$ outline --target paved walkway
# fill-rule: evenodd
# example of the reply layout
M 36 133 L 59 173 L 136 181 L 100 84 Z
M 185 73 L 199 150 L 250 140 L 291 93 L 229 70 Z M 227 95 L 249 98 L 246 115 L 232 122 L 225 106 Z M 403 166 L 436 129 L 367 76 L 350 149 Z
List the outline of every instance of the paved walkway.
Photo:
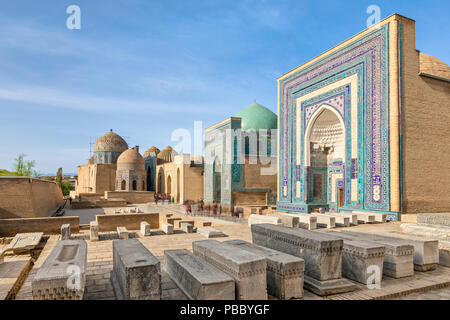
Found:
M 400 298 L 434 299 L 438 297 L 449 299 L 448 294 L 450 289 L 436 290 L 438 287 L 450 285 L 450 268 L 438 267 L 438 269 L 428 272 L 415 272 L 414 276 L 401 279 L 396 279 L 385 277 L 382 282 L 380 290 L 370 290 L 361 284 L 356 284 L 359 290 L 349 293 L 331 296 L 324 298 L 334 300 L 339 299 L 343 300 L 356 299 L 392 299 L 402 295 L 410 294 Z M 72 235 L 74 239 L 86 239 L 88 246 L 86 288 L 84 299 L 90 300 L 95 299 L 116 299 L 110 279 L 110 273 L 112 269 L 112 240 L 118 239 L 117 232 L 100 233 L 100 241 L 93 242 L 89 240 L 89 230 L 82 230 L 77 234 Z M 164 265 L 164 250 L 171 249 L 185 249 L 192 250 L 192 242 L 205 239 L 202 235 L 195 233 L 186 234 L 177 228 L 175 234 L 167 235 L 158 230 L 152 230 L 151 236 L 145 238 L 135 229 L 130 236 L 136 238 L 154 254 L 161 262 L 162 269 Z M 195 217 L 189 216 L 189 220 L 200 221 L 211 221 L 214 227 L 227 235 L 227 237 L 215 239 L 221 241 L 239 239 L 251 242 L 251 231 L 248 225 L 204 217 Z M 31 282 L 36 272 L 59 239 L 59 236 L 51 236 L 21 289 L 16 299 L 32 299 L 31 290 Z M 166 300 L 175 299 L 187 299 L 181 291 L 166 274 L 162 271 L 162 299 Z M 354 230 L 367 230 L 374 229 L 387 231 L 392 230 L 400 230 L 400 222 L 391 222 L 383 224 L 361 225 L 350 227 Z M 148 210 L 171 213 L 178 217 L 185 218 L 185 213 L 179 213 L 180 209 L 175 206 L 150 205 L 145 208 L 144 212 Z M 304 300 L 322 300 L 323 298 L 305 290 Z M 415 293 L 415 291 L 426 291 L 428 292 Z

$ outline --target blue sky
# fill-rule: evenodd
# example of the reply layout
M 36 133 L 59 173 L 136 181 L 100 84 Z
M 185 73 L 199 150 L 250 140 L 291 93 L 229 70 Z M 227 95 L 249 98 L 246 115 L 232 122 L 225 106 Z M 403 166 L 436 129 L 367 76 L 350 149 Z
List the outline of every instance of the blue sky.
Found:
M 65 172 L 76 172 L 76 166 L 85 163 L 89 157 L 89 141 L 112 129 L 125 137 L 131 146 L 140 145 L 142 152 L 153 144 L 161 148 L 178 143 L 171 141 L 171 133 L 178 128 L 193 130 L 194 120 L 202 120 L 204 128 L 235 114 L 254 100 L 276 112 L 276 78 L 365 29 L 368 16 L 365 9 L 372 4 L 380 6 L 382 19 L 396 12 L 416 20 L 416 48 L 450 63 L 449 19 L 450 1 L 376 1 L 226 0 L 184 1 L 166 0 L 88 1 L 0 0 L 0 168 L 11 169 L 14 158 L 21 152 L 36 161 L 38 171 L 51 173 L 62 167 Z M 81 7 L 81 30 L 66 29 L 66 8 L 73 3 Z

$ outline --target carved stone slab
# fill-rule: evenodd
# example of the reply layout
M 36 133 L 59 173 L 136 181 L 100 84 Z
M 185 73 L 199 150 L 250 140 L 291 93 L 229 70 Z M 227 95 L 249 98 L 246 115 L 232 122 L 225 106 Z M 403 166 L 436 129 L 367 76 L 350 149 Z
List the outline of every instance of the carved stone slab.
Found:
M 15 252 L 15 253 L 23 250 L 27 250 L 34 249 L 40 242 L 43 236 L 43 232 L 38 232 L 34 233 L 20 233 L 16 234 L 14 238 L 12 240 L 7 247 L 7 251 L 11 250 Z
M 448 267 L 450 267 L 450 241 L 440 240 L 439 241 L 439 264 Z
M 251 214 L 248 219 L 248 225 L 256 224 L 267 223 L 278 225 L 282 225 L 281 218 L 278 217 L 254 214 Z
M 55 246 L 43 264 L 38 270 L 32 282 L 32 291 L 33 299 L 38 300 L 81 300 L 83 297 L 85 286 L 86 267 L 87 255 L 87 245 L 85 240 L 61 240 Z
M 417 223 L 420 224 L 439 226 L 442 226 L 450 228 L 450 213 L 421 213 L 417 215 Z
M 330 212 L 329 215 L 335 216 L 348 217 L 350 220 L 350 224 L 353 225 L 358 225 L 358 215 L 353 213 L 341 212 Z
M 310 230 L 314 230 L 317 229 L 317 219 L 316 217 L 309 214 L 303 214 L 300 213 L 296 214 L 292 214 L 299 217 L 299 223 L 298 227 L 304 229 Z
M 290 227 L 298 228 L 299 222 L 299 217 L 295 215 L 291 214 L 279 213 L 275 214 L 270 214 L 267 216 L 272 216 L 280 218 L 283 226 Z
M 371 277 L 374 272 L 379 275 L 378 281 L 381 282 L 385 251 L 385 247 L 377 243 L 360 240 L 350 239 L 343 237 L 342 238 L 344 242 L 342 257 L 342 275 L 346 278 L 365 284 L 367 284 L 368 277 Z M 323 232 L 341 239 L 341 232 L 326 230 L 320 230 L 316 232 Z M 372 271 L 373 266 L 377 268 L 377 271 Z
M 194 254 L 231 276 L 235 280 L 236 286 L 236 298 L 240 300 L 267 300 L 266 260 L 264 256 L 254 254 L 231 245 L 222 243 L 215 240 L 204 240 L 202 241 L 196 241 L 192 243 L 193 250 Z
M 115 293 L 117 298 L 121 300 L 160 300 L 161 296 L 161 272 L 159 260 L 137 239 L 129 239 L 127 240 L 113 240 L 113 269 L 111 273 L 111 278 Z
M 210 264 L 201 259 L 185 249 L 180 250 L 164 250 L 166 264 L 165 271 L 169 276 L 186 295 L 193 300 L 235 300 L 235 283 L 233 278 Z
M 392 238 L 405 240 L 405 242 L 414 246 L 414 256 L 413 254 L 414 269 L 418 271 L 428 271 L 436 269 L 439 262 L 439 241 L 436 239 L 429 239 L 417 236 L 395 232 L 376 232 L 376 234 L 387 238 Z
M 320 295 L 347 292 L 355 289 L 354 284 L 345 279 L 341 279 L 342 257 L 343 240 L 323 233 L 301 229 L 296 229 L 267 224 L 257 224 L 251 226 L 253 243 L 259 245 L 299 257 L 305 260 L 305 272 L 304 287 Z M 337 280 L 339 279 L 343 281 L 334 281 L 332 286 L 328 286 L 325 282 L 331 280 Z M 315 278 L 318 281 L 308 281 Z
M 354 211 L 353 213 L 359 214 L 358 215 L 358 217 L 362 217 L 364 215 L 369 216 L 373 216 L 375 222 L 383 223 L 386 222 L 387 216 L 388 215 L 384 213 L 372 212 L 366 212 Z M 369 223 L 371 222 L 367 222 L 365 223 Z
M 414 266 L 413 261 L 414 247 L 403 240 L 393 238 L 389 239 L 378 236 L 350 231 L 343 230 L 341 236 L 351 240 L 362 240 L 379 243 L 386 248 L 383 269 L 383 274 L 387 275 L 394 278 L 398 278 L 410 276 L 414 275 Z
M 267 260 L 267 289 L 269 294 L 279 299 L 303 298 L 303 294 L 304 272 L 305 264 L 303 259 L 278 251 L 240 240 L 232 240 L 224 242 L 252 253 L 265 256 Z
M 375 216 L 374 214 L 370 214 L 359 212 L 352 212 L 356 214 L 357 214 L 358 219 L 358 223 L 364 224 L 366 223 L 368 224 L 377 222 L 375 220 Z
M 197 233 L 201 234 L 207 238 L 212 238 L 223 237 L 227 236 L 224 233 L 212 227 L 208 226 L 204 227 L 197 227 Z

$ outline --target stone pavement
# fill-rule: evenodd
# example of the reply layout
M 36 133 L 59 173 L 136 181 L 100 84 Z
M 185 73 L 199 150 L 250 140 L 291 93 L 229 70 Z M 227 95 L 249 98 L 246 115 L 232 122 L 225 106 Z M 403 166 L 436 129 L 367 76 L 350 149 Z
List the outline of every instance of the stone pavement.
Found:
M 450 287 L 445 287 L 447 288 L 432 290 L 425 292 L 413 293 L 408 295 L 395 298 L 392 299 L 395 300 L 450 300 Z
M 415 272 L 414 276 L 408 278 L 398 279 L 384 277 L 379 290 L 369 290 L 363 285 L 357 284 L 359 290 L 343 294 L 326 297 L 320 297 L 305 290 L 304 295 L 304 300 L 340 299 L 344 300 L 353 299 L 391 299 L 403 295 L 413 293 L 419 297 L 426 299 L 428 292 L 432 298 L 434 290 L 441 287 L 450 286 L 450 268 L 440 267 L 432 272 Z M 110 273 L 112 269 L 112 240 L 118 239 L 117 232 L 100 233 L 100 241 L 89 241 L 89 230 L 81 230 L 80 233 L 71 235 L 73 239 L 86 239 L 88 246 L 86 287 L 84 299 L 91 300 L 116 299 L 110 279 Z M 174 234 L 168 235 L 159 230 L 151 229 L 151 236 L 145 237 L 140 234 L 139 230 L 130 230 L 130 238 L 138 238 L 161 262 L 161 267 L 165 265 L 164 256 L 164 250 L 171 249 L 187 249 L 192 251 L 192 242 L 207 239 L 201 235 L 196 233 L 187 234 L 176 228 Z M 251 231 L 248 225 L 204 217 L 189 217 L 190 220 L 199 221 L 212 221 L 213 227 L 225 233 L 227 237 L 217 238 L 218 242 L 237 239 L 252 242 Z M 31 282 L 37 270 L 61 236 L 50 236 L 42 252 L 21 289 L 16 299 L 32 299 L 31 290 Z M 177 299 L 187 299 L 182 292 L 166 274 L 162 271 L 162 299 L 166 300 Z M 391 222 L 383 224 L 361 225 L 349 227 L 353 230 L 369 230 L 374 228 L 385 231 L 393 230 L 401 231 L 400 222 Z M 178 208 L 165 209 L 158 206 L 159 212 L 180 212 Z M 185 218 L 185 214 L 175 213 L 174 216 Z M 437 291 L 442 297 L 446 297 L 445 292 Z M 421 293 L 414 293 L 421 290 Z

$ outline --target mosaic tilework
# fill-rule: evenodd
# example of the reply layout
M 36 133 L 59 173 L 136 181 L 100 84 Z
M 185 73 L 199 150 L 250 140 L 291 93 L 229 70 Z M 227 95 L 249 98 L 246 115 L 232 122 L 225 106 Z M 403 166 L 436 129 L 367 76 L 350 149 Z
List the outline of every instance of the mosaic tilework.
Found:
M 307 168 L 297 169 L 303 165 L 296 162 L 296 147 L 304 148 L 302 141 L 296 142 L 296 100 L 302 96 L 343 79 L 353 74 L 358 74 L 357 106 L 358 114 L 358 161 L 353 160 L 349 151 L 351 142 L 350 127 L 347 121 L 345 125 L 346 153 L 344 169 L 345 207 L 384 211 L 389 211 L 389 161 L 388 116 L 388 23 L 331 54 L 281 80 L 279 88 L 280 105 L 279 170 L 279 193 L 280 197 L 278 205 L 281 210 L 303 211 L 307 206 L 307 180 L 305 174 Z M 335 107 L 345 120 L 348 116 L 350 111 L 345 102 L 345 95 L 339 95 L 328 101 L 329 106 L 338 101 Z M 302 115 L 301 119 L 307 122 L 324 101 L 307 105 L 309 101 L 301 109 Z M 350 192 L 351 178 L 358 180 L 358 201 L 351 201 Z M 301 190 L 303 197 L 296 200 L 295 196 L 296 182 L 298 178 L 298 172 L 302 172 L 301 182 Z M 352 171 L 352 161 L 354 167 Z

